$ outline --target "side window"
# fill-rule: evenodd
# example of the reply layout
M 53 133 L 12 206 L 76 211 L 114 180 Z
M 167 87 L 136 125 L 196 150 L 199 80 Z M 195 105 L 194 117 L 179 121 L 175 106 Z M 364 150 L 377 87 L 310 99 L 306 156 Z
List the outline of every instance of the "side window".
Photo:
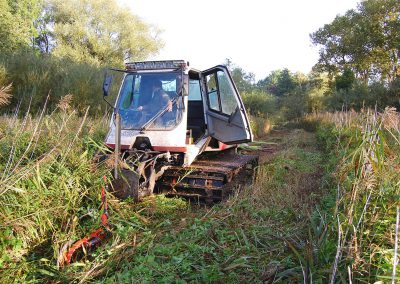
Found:
M 133 103 L 133 107 L 136 108 L 138 107 L 139 99 L 139 90 L 141 81 L 141 77 L 140 75 L 136 75 L 134 79 L 135 84 L 134 82 Z
M 124 110 L 135 108 L 138 106 L 139 92 L 140 80 L 141 82 L 141 76 L 139 75 L 133 76 L 135 75 L 127 75 L 124 80 L 120 95 L 119 107 Z
M 238 105 L 236 99 L 236 95 L 233 88 L 229 78 L 223 71 L 220 70 L 215 73 L 210 74 L 206 76 L 207 82 L 207 91 L 209 106 L 212 109 L 227 115 L 231 115 L 236 109 Z
M 207 86 L 207 92 L 209 104 L 209 107 L 214 110 L 219 111 L 221 110 L 219 102 L 219 98 L 217 84 L 217 80 L 215 72 L 206 76 Z
M 229 79 L 223 71 L 218 71 L 217 73 L 219 89 L 221 103 L 222 111 L 225 114 L 231 115 L 236 109 L 237 105 L 238 105 L 235 96 L 234 90 L 233 90 L 231 85 Z
M 189 93 L 188 100 L 191 101 L 201 101 L 202 99 L 200 87 L 200 81 L 197 79 L 190 79 L 189 82 Z
M 125 78 L 121 91 L 121 97 L 120 104 L 120 108 L 124 109 L 128 109 L 131 105 L 133 100 L 134 93 L 133 92 L 133 84 L 134 86 L 133 79 L 134 81 L 133 75 L 127 75 Z

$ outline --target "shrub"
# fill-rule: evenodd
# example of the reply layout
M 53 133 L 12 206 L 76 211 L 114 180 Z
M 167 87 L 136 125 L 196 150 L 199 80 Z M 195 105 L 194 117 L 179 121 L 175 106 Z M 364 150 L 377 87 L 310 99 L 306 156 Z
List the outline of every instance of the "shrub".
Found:
M 258 117 L 267 118 L 276 113 L 277 106 L 275 97 L 269 94 L 262 91 L 258 91 L 254 90 L 254 91 L 248 93 L 244 93 L 241 95 L 247 111 L 252 115 Z
M 106 105 L 102 99 L 102 82 L 105 70 L 101 67 L 84 63 L 77 63 L 64 59 L 59 59 L 49 55 L 39 55 L 32 52 L 22 52 L 11 55 L 4 54 L 0 55 L 0 84 L 6 85 L 13 82 L 13 97 L 12 102 L 6 111 L 17 108 L 26 110 L 30 107 L 33 112 L 39 112 L 43 106 L 47 96 L 49 95 L 47 108 L 51 110 L 55 109 L 60 97 L 70 94 L 74 95 L 73 107 L 78 110 L 80 115 L 83 115 L 87 107 L 90 106 L 90 114 L 94 115 L 99 113 L 103 115 Z
M 257 138 L 261 138 L 265 136 L 272 130 L 273 126 L 270 120 L 262 117 L 250 116 L 250 127 L 251 125 L 252 132 L 256 139 Z

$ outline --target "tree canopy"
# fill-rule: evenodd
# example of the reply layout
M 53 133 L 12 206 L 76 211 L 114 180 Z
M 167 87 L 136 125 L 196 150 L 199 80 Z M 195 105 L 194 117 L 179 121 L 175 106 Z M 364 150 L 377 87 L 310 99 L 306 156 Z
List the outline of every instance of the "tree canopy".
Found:
M 85 61 L 89 60 L 101 63 L 121 64 L 123 60 L 129 58 L 133 60 L 142 60 L 158 51 L 162 44 L 157 38 L 158 29 L 145 23 L 127 9 L 118 5 L 115 0 L 48 0 L 48 12 L 51 16 L 51 22 L 55 44 L 53 51 L 54 55 L 62 57 L 69 57 L 77 61 Z
M 289 93 L 294 91 L 298 84 L 294 76 L 289 70 L 285 68 L 286 69 L 272 71 L 265 79 L 261 80 L 257 83 L 257 86 L 265 91 L 277 96 L 282 96 Z
M 0 0 L 0 51 L 6 52 L 10 52 L 15 50 L 32 46 L 32 41 L 38 34 L 34 24 L 36 20 L 40 15 L 42 0 L 21 0 L 17 1 L 5 0 Z
M 121 65 L 125 59 L 142 60 L 155 53 L 162 47 L 162 43 L 158 38 L 159 31 L 156 27 L 149 25 L 133 14 L 128 8 L 120 6 L 115 0 L 20 0 L 16 1 L 6 0 L 0 0 L 0 51 L 11 53 L 27 48 L 44 53 L 50 53 L 58 57 L 71 59 L 76 62 L 83 62 L 101 64 Z
M 357 9 L 348 10 L 345 15 L 336 17 L 332 23 L 326 25 L 311 35 L 312 42 L 316 45 L 320 47 L 320 55 L 317 67 L 323 71 L 328 71 L 332 76 L 347 69 L 352 70 L 357 77 L 366 81 L 371 80 L 386 81 L 390 82 L 396 79 L 400 74 L 399 62 L 400 56 L 400 2 L 397 0 L 367 0 L 359 3 Z

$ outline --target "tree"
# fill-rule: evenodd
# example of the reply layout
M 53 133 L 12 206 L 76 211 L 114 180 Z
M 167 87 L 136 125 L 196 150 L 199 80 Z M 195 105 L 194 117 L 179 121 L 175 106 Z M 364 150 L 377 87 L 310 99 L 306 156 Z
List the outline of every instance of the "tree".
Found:
M 307 112 L 309 113 L 322 111 L 326 109 L 326 100 L 330 92 L 330 82 L 329 78 L 326 73 L 314 72 L 310 72 L 307 77 L 306 98 Z
M 341 75 L 337 75 L 335 79 L 335 82 L 336 90 L 340 90 L 342 89 L 347 90 L 351 88 L 355 80 L 355 78 L 354 74 L 350 69 L 346 68 Z
M 51 51 L 54 55 L 65 58 L 70 58 L 75 61 L 82 62 L 90 62 L 98 64 L 105 64 L 121 65 L 124 59 L 137 60 L 142 60 L 157 52 L 162 45 L 161 41 L 157 39 L 158 31 L 155 27 L 150 26 L 131 13 L 129 9 L 120 7 L 115 0 L 48 0 L 48 4 L 49 10 L 46 12 L 51 14 L 53 35 L 55 43 L 55 48 Z
M 322 71 L 326 71 L 332 76 L 347 69 L 353 71 L 356 76 L 366 82 L 370 80 L 393 81 L 400 73 L 399 63 L 400 55 L 400 2 L 397 0 L 367 0 L 360 3 L 357 9 L 348 10 L 345 15 L 336 17 L 332 23 L 326 25 L 311 35 L 311 39 L 314 44 L 320 47 L 320 56 L 317 67 Z
M 250 72 L 248 74 L 245 70 L 238 66 L 234 64 L 230 58 L 226 58 L 225 61 L 224 65 L 226 65 L 229 70 L 236 85 L 240 93 L 244 93 L 251 92 L 254 88 L 255 74 Z
M 289 93 L 293 92 L 297 87 L 298 83 L 293 75 L 289 70 L 285 68 L 284 70 L 276 70 L 271 72 L 265 79 L 261 80 L 257 83 L 257 86 L 265 91 L 278 96 L 282 96 Z
M 22 0 L 16 1 L 4 0 L 0 0 L 0 51 L 5 52 L 12 52 L 18 49 L 31 47 L 33 43 L 33 39 L 37 36 L 37 31 L 34 24 L 40 14 L 42 0 Z
M 38 34 L 34 41 L 34 46 L 42 53 L 47 54 L 51 52 L 55 45 L 54 38 L 53 40 L 54 35 L 50 27 L 53 23 L 53 16 L 48 5 L 42 5 L 41 16 L 36 20 L 35 24 Z

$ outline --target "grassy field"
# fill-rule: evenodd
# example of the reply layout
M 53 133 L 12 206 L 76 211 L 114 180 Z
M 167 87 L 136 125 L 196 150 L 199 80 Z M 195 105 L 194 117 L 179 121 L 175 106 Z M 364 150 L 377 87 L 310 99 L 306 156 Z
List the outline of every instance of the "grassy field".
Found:
M 129 200 L 121 201 L 109 196 L 110 216 L 113 234 L 109 242 L 80 261 L 62 269 L 58 264 L 61 249 L 72 241 L 81 238 L 99 226 L 101 176 L 110 174 L 106 164 L 94 164 L 93 155 L 99 149 L 107 127 L 107 119 L 94 119 L 78 116 L 71 110 L 61 104 L 56 112 L 32 118 L 28 114 L 23 118 L 0 117 L 0 283 L 24 282 L 85 283 L 201 282 L 256 283 L 306 282 L 325 283 L 347 282 L 349 278 L 358 282 L 389 281 L 392 277 L 396 228 L 396 209 L 399 203 L 399 115 L 390 109 L 381 115 L 373 112 L 328 114 L 309 116 L 299 125 L 313 132 L 300 129 L 278 128 L 254 144 L 241 147 L 243 151 L 260 153 L 262 159 L 253 186 L 239 189 L 227 202 L 211 207 L 196 206 L 180 199 L 168 199 L 161 195 L 149 198 L 142 203 L 136 204 Z

